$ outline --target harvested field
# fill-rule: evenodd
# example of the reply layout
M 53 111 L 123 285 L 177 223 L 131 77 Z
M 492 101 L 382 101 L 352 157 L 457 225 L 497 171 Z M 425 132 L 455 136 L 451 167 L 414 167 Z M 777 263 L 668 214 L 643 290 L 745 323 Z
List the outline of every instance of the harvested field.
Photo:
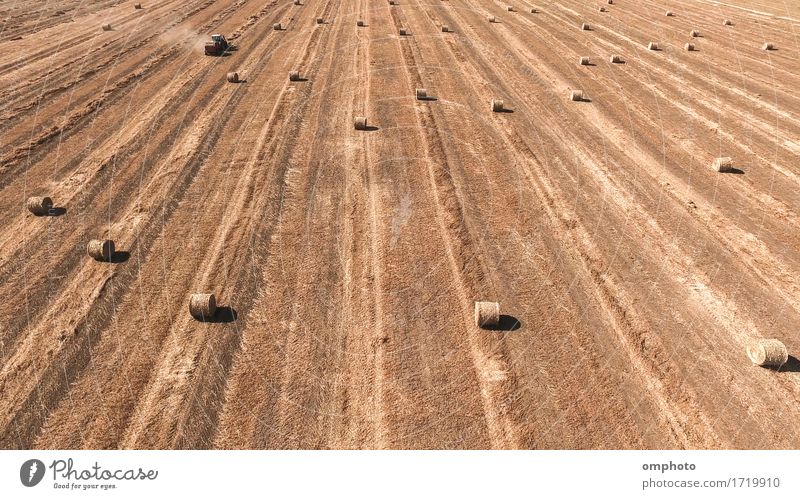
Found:
M 562 0 L 539 4 L 533 16 L 529 3 L 474 0 L 380 2 L 355 0 L 164 0 L 138 9 L 124 1 L 26 0 L 0 5 L 0 219 L 0 448 L 800 448 L 800 430 L 800 104 L 799 8 L 781 0 L 650 0 L 608 3 Z M 753 365 L 747 349 L 758 338 L 780 340 L 789 356 L 779 369 Z M 202 55 L 211 33 L 223 33 L 235 47 L 218 58 Z M 476 302 L 500 303 L 500 316 L 480 328 L 474 313 Z M 85 255 L 92 239 L 113 240 L 117 248 L 98 262 Z M 509 108 L 490 113 L 489 102 L 501 97 Z M 732 158 L 724 173 L 711 168 L 717 158 Z M 196 293 L 215 294 L 212 302 L 189 302 Z M 55 203 L 30 205 L 27 198 L 45 196 Z M 571 90 L 582 89 L 586 100 L 571 103 Z

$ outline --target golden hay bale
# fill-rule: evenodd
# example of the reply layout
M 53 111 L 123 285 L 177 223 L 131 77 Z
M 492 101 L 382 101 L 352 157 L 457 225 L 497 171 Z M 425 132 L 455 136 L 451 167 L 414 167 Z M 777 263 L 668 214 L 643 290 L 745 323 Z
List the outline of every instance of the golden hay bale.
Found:
M 237 83 L 240 81 L 238 72 L 228 72 L 226 76 L 227 81 L 233 83 Z
M 586 23 L 582 23 L 581 28 L 581 30 L 590 30 L 590 25 Z
M 363 20 L 357 20 L 357 25 L 358 27 L 362 27 L 366 25 L 365 24 Z
M 622 57 L 616 54 L 612 54 L 614 55 L 611 55 L 610 60 L 611 63 L 621 63 L 622 61 Z
M 723 22 L 724 25 L 727 26 L 731 26 L 733 24 L 731 20 L 725 19 Z
M 580 57 L 579 62 L 580 65 L 589 65 L 589 58 L 587 57 Z
M 700 32 L 697 30 L 691 30 L 690 32 L 690 36 L 693 37 L 698 37 L 700 36 Z
M 493 23 L 497 22 L 496 21 L 496 17 L 494 16 L 488 16 L 488 22 Z
M 654 42 L 649 42 L 648 46 L 648 50 L 658 50 L 658 44 Z
M 322 17 L 318 17 L 317 19 L 316 17 L 316 23 L 318 24 L 322 24 L 324 23 L 324 19 Z
M 613 0 L 609 0 L 606 2 L 610 5 L 613 4 Z
M 774 44 L 770 43 L 764 43 L 764 44 L 762 47 L 763 50 L 774 50 L 775 47 Z
M 418 100 L 423 100 L 427 98 L 427 93 L 426 89 L 422 88 L 417 88 L 415 92 L 416 98 Z
M 189 305 L 190 314 L 196 319 L 202 321 L 213 318 L 217 310 L 216 300 L 214 294 L 197 293 L 191 295 Z
M 106 24 L 102 24 L 102 30 L 107 31 L 113 30 L 111 24 L 107 23 Z
M 530 12 L 534 14 L 538 13 L 539 12 L 537 8 L 531 8 Z
M 140 3 L 135 3 L 134 6 L 135 9 L 142 9 L 142 4 Z
M 507 6 L 507 11 L 510 12 L 514 12 L 515 10 L 513 6 Z
M 294 5 L 298 6 L 302 5 L 300 0 L 294 0 Z
M 667 10 L 665 13 L 665 16 L 670 17 L 672 17 L 674 15 L 672 11 Z
M 686 51 L 694 51 L 695 49 L 695 48 L 694 44 L 690 43 L 686 43 L 684 47 Z
M 53 206 L 53 203 L 50 197 L 29 197 L 26 201 L 26 206 L 28 210 L 32 213 L 36 215 L 48 215 Z
M 474 307 L 475 322 L 477 327 L 495 326 L 499 324 L 500 316 L 500 306 L 498 302 L 490 302 L 476 301 Z
M 449 32 L 449 27 L 446 25 L 442 25 L 441 27 L 441 31 L 446 33 Z
M 389 0 L 389 5 L 395 5 L 395 1 L 393 0 Z
M 784 344 L 780 341 L 776 339 L 758 339 L 750 342 L 747 347 L 747 352 L 748 356 L 753 363 L 760 366 L 780 368 L 788 361 L 788 352 Z
M 733 170 L 733 163 L 732 158 L 728 157 L 720 157 L 716 158 L 712 164 L 713 169 L 718 172 L 729 172 Z
M 356 117 L 354 122 L 354 126 L 356 130 L 366 130 L 368 125 L 367 124 L 367 118 L 365 117 Z
M 290 71 L 289 74 L 289 80 L 292 81 L 297 81 L 301 80 L 299 71 Z
M 500 112 L 504 110 L 504 101 L 502 100 L 492 100 L 491 103 L 491 110 L 494 112 Z
M 606 12 L 606 8 L 602 6 L 599 7 L 599 12 Z
M 400 28 L 399 31 L 399 35 L 402 36 L 406 36 L 407 34 L 408 33 L 406 28 Z
M 273 30 L 279 31 L 283 29 L 283 27 L 281 23 L 276 23 L 274 24 L 273 25 Z
M 115 243 L 111 240 L 91 240 L 87 245 L 87 254 L 94 259 L 98 261 L 110 261 L 115 253 Z
M 584 98 L 583 91 L 581 90 L 573 90 L 570 95 L 570 99 L 573 101 L 582 101 Z

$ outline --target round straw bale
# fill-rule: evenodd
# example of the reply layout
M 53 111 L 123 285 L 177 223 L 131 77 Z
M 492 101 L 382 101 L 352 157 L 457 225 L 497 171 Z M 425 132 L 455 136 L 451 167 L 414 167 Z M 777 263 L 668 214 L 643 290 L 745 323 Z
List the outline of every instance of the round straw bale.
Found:
M 573 101 L 581 101 L 584 99 L 583 92 L 582 90 L 573 90 L 570 95 L 570 99 Z
M 530 12 L 534 14 L 538 13 L 539 12 L 537 8 L 531 8 Z
M 770 43 L 764 43 L 762 47 L 763 50 L 774 50 L 774 44 Z
M 609 0 L 606 2 L 610 5 L 613 4 L 613 0 Z
M 423 100 L 427 98 L 427 93 L 426 89 L 422 88 L 417 88 L 415 92 L 416 98 L 418 100 Z
M 731 26 L 733 24 L 731 20 L 727 19 L 726 18 L 723 22 L 724 25 L 727 26 Z
M 107 23 L 106 24 L 102 24 L 102 30 L 107 31 L 113 30 L 111 24 Z
M 610 60 L 611 63 L 621 63 L 622 61 L 622 57 L 616 54 L 612 54 L 614 55 L 611 55 Z
M 389 0 L 389 5 L 395 5 L 395 1 L 393 0 Z
M 590 30 L 590 25 L 586 23 L 582 23 L 581 28 L 581 30 Z
M 405 28 L 400 28 L 399 31 L 399 35 L 402 36 L 406 36 L 407 34 L 407 29 Z
M 589 65 L 589 58 L 587 57 L 580 57 L 579 62 L 580 65 Z
M 712 167 L 715 171 L 723 173 L 725 172 L 729 172 L 733 170 L 733 162 L 732 158 L 728 157 L 720 157 L 716 158 L 712 165 Z
M 694 44 L 690 43 L 686 43 L 684 47 L 686 51 L 694 51 L 695 49 L 695 48 Z
M 365 24 L 363 20 L 357 20 L 357 26 L 359 27 L 363 27 Z
M 602 6 L 599 7 L 599 12 L 606 12 L 606 8 Z
M 496 17 L 494 16 L 488 16 L 488 22 L 493 23 L 497 22 L 496 21 Z
M 190 314 L 196 319 L 202 321 L 210 319 L 214 317 L 217 308 L 216 301 L 214 294 L 197 293 L 191 295 L 189 305 Z
M 672 17 L 674 15 L 672 11 L 667 10 L 665 13 L 665 16 L 670 17 Z
M 140 3 L 135 3 L 134 6 L 135 9 L 142 9 L 142 4 Z
M 780 341 L 776 339 L 759 339 L 751 341 L 747 348 L 747 352 L 748 356 L 753 363 L 760 366 L 779 368 L 785 364 L 788 360 L 788 352 L 784 344 Z
M 26 201 L 26 206 L 28 210 L 32 213 L 36 215 L 48 215 L 53 206 L 53 203 L 50 197 L 29 197 Z
M 504 110 L 504 101 L 502 100 L 492 100 L 491 103 L 491 108 L 493 112 L 500 112 Z
M 289 74 L 289 80 L 292 81 L 299 81 L 300 79 L 300 75 L 299 71 L 290 71 Z
M 515 10 L 513 6 L 507 6 L 507 11 L 510 12 L 514 12 Z
M 365 117 L 356 117 L 354 122 L 354 126 L 356 130 L 366 130 L 367 128 L 367 118 Z
M 690 32 L 690 36 L 693 37 L 698 37 L 700 36 L 700 32 L 697 30 L 691 30 Z
M 648 50 L 658 50 L 658 44 L 654 42 L 649 42 L 648 46 Z
M 283 29 L 283 27 L 281 23 L 274 23 L 273 26 L 273 30 L 277 30 L 278 31 Z
M 298 6 L 302 5 L 300 0 L 294 0 L 293 4 Z
M 318 24 L 322 24 L 324 23 L 324 19 L 322 17 L 318 17 L 317 19 L 316 17 L 316 23 Z
M 500 306 L 498 302 L 490 302 L 476 301 L 474 311 L 476 327 L 495 326 L 499 324 L 500 316 Z
M 110 261 L 115 253 L 115 243 L 111 240 L 91 240 L 87 245 L 87 254 L 94 259 L 98 261 Z
M 441 31 L 447 33 L 445 32 L 449 32 L 449 27 L 446 25 L 442 25 L 441 27 Z
M 240 81 L 238 72 L 228 72 L 226 76 L 227 81 L 233 83 L 237 83 Z

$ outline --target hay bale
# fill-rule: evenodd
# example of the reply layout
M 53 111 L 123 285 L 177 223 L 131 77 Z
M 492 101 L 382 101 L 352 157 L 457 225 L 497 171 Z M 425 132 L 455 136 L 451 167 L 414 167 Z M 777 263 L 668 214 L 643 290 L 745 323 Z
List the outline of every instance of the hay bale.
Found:
M 491 103 L 491 110 L 494 112 L 500 112 L 504 110 L 504 101 L 502 100 L 492 100 Z
M 686 51 L 694 51 L 695 49 L 695 48 L 694 44 L 690 43 L 686 43 L 684 47 Z
M 294 5 L 298 6 L 302 5 L 301 2 L 301 0 L 294 0 Z
M 497 22 L 496 21 L 496 17 L 494 16 L 488 16 L 488 22 L 493 23 Z
M 587 57 L 580 57 L 579 62 L 580 65 L 589 65 L 589 58 Z
M 649 42 L 648 46 L 648 50 L 658 50 L 658 44 L 654 42 Z
M 365 117 L 356 117 L 354 122 L 354 126 L 356 130 L 366 130 L 368 125 L 367 124 L 367 118 Z
M 402 36 L 406 36 L 407 34 L 408 33 L 406 28 L 400 28 L 399 31 L 399 35 Z
M 390 6 L 391 6 L 395 5 L 395 1 L 393 0 L 389 0 L 389 2 L 388 2 Z
M 774 50 L 775 48 L 774 44 L 770 43 L 764 43 L 762 47 L 763 50 L 768 50 L 766 51 Z
M 570 96 L 571 101 L 576 101 L 578 102 L 583 101 L 584 97 L 583 91 L 581 90 L 572 90 Z
M 237 83 L 240 81 L 238 72 L 228 72 L 226 76 L 227 81 L 233 83 Z
M 716 158 L 712 164 L 712 168 L 716 171 L 722 173 L 729 172 L 733 170 L 733 163 L 732 158 L 728 157 L 720 157 Z
M 513 6 L 507 6 L 507 11 L 510 12 L 514 12 L 515 10 Z
M 441 27 L 441 31 L 446 33 L 449 32 L 449 27 L 446 25 L 442 25 Z
M 106 24 L 102 24 L 102 26 L 101 26 L 103 31 L 111 31 L 112 29 L 112 28 L 111 24 L 107 23 Z
M 606 2 L 610 5 L 613 4 L 613 0 L 609 0 Z
M 422 100 L 427 99 L 427 93 L 426 89 L 422 88 L 417 88 L 415 92 L 416 98 L 418 100 Z
M 204 321 L 213 318 L 217 310 L 216 300 L 214 294 L 198 293 L 191 295 L 189 305 L 190 314 L 196 319 L 200 321 Z
M 723 25 L 728 26 L 729 26 L 733 25 L 732 21 L 728 19 L 726 19 L 723 21 Z
M 292 81 L 300 81 L 300 75 L 299 71 L 290 71 L 289 74 L 289 80 Z
M 693 37 L 698 37 L 700 36 L 700 32 L 697 30 L 691 30 L 690 32 L 690 36 Z
M 115 252 L 115 245 L 113 240 L 91 240 L 87 245 L 87 254 L 94 259 L 98 261 L 111 261 L 112 258 Z
M 276 23 L 274 24 L 273 25 L 273 30 L 279 31 L 283 29 L 283 27 L 281 23 Z
M 622 61 L 622 57 L 616 54 L 612 54 L 614 55 L 611 55 L 610 60 L 611 63 L 621 63 Z
M 788 360 L 788 352 L 784 344 L 780 341 L 776 339 L 758 339 L 750 342 L 747 347 L 747 352 L 748 356 L 753 363 L 759 366 L 779 368 L 785 364 Z
M 324 19 L 322 17 L 318 17 L 317 19 L 316 17 L 316 23 L 318 24 L 322 24 L 324 23 Z
M 26 201 L 26 208 L 32 213 L 36 215 L 48 215 L 53 206 L 53 203 L 50 197 L 29 197 Z
M 540 11 L 536 8 L 531 8 L 530 11 L 532 14 L 536 14 Z
M 357 26 L 360 27 L 364 27 L 365 25 L 364 21 L 362 20 L 357 20 Z
M 606 8 L 602 6 L 599 7 L 599 12 L 606 12 Z
M 135 9 L 142 9 L 142 4 L 140 3 L 135 3 L 134 6 Z
M 496 326 L 499 324 L 500 318 L 500 306 L 498 302 L 490 302 L 476 301 L 474 307 L 475 322 L 477 327 Z
M 670 17 L 674 16 L 673 12 L 668 10 L 665 12 L 665 16 Z
M 581 28 L 581 30 L 589 30 L 591 29 L 590 25 L 586 23 L 582 23 Z

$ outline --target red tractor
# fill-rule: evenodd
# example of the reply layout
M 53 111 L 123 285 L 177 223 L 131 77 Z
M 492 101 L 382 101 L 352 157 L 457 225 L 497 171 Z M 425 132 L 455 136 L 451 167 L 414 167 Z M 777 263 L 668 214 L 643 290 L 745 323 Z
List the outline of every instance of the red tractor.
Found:
M 205 43 L 205 55 L 217 56 L 221 56 L 228 50 L 230 46 L 228 42 L 224 36 L 220 34 L 214 34 L 210 37 L 212 41 Z

